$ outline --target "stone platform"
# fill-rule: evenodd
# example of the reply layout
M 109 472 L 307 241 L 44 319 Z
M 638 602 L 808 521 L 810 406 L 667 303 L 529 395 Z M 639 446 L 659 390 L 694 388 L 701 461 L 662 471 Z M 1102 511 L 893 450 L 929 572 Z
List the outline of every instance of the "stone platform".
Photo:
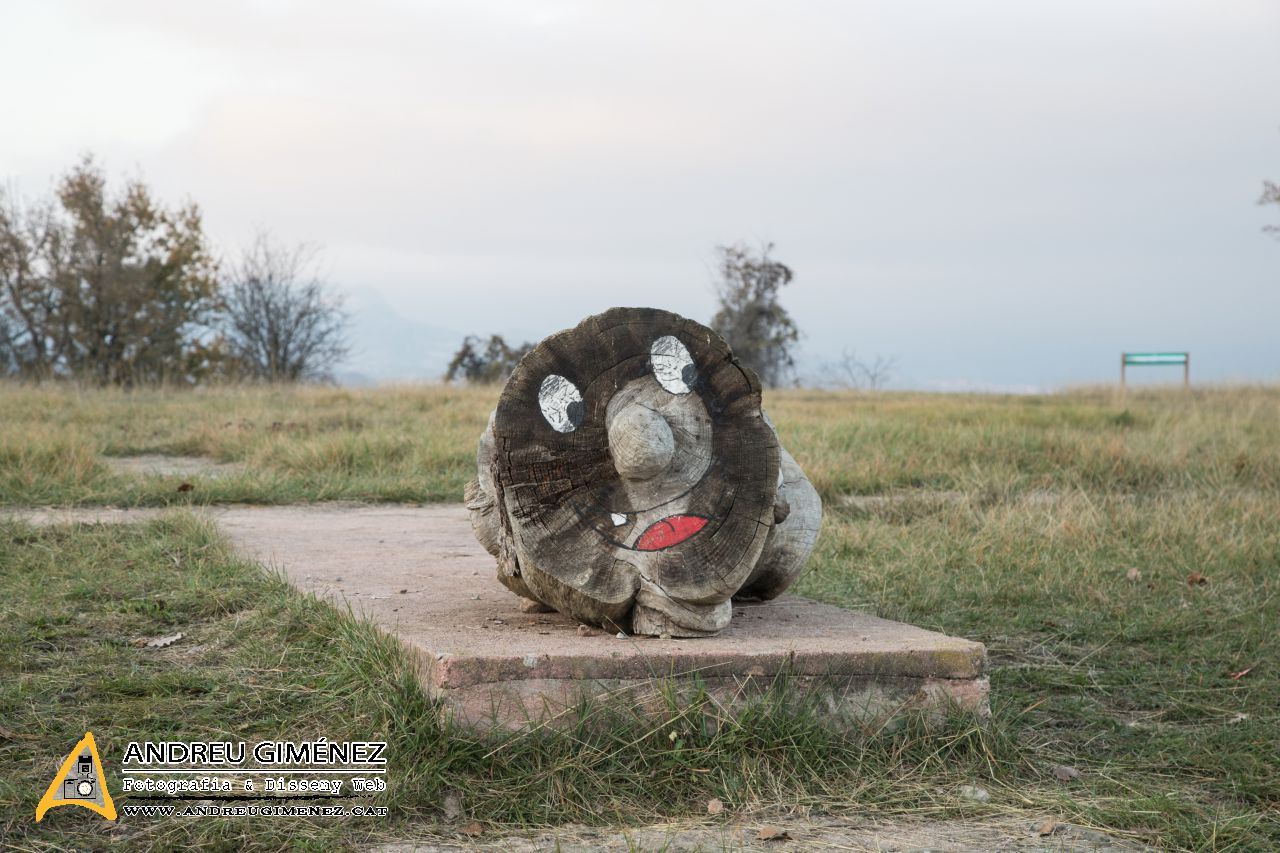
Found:
M 985 714 L 988 689 L 983 645 L 793 596 L 762 604 L 735 605 L 731 626 L 714 638 L 675 640 L 622 637 L 584 629 L 561 614 L 521 613 L 516 598 L 497 582 L 493 560 L 474 539 L 465 510 L 459 506 L 408 507 L 331 505 L 309 507 L 231 508 L 214 511 L 219 523 L 242 551 L 280 569 L 298 588 L 345 605 L 398 639 L 418 660 L 425 689 L 443 700 L 444 711 L 465 726 L 512 728 L 562 720 L 582 696 L 617 697 L 632 707 L 661 713 L 673 691 L 678 700 L 702 689 L 720 705 L 732 708 L 786 678 L 791 695 L 813 698 L 821 712 L 838 724 L 875 724 L 908 708 L 939 710 L 950 706 Z

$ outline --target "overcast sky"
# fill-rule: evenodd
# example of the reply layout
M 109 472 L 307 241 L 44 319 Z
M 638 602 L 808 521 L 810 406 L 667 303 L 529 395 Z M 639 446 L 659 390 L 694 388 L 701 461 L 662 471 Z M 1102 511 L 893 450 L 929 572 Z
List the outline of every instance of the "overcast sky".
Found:
M 844 350 L 898 357 L 898 387 L 1020 390 L 1115 379 L 1120 350 L 1190 349 L 1195 379 L 1280 379 L 1280 242 L 1260 233 L 1280 212 L 1256 206 L 1263 179 L 1280 180 L 1280 6 L 1273 0 L 1122 2 L 581 2 L 72 2 L 7 0 L 0 6 L 1 178 L 26 195 L 42 195 L 82 152 L 92 151 L 111 174 L 140 174 L 167 200 L 195 199 L 217 244 L 230 252 L 263 225 L 283 240 L 322 244 L 327 274 L 360 314 L 352 370 L 379 377 L 438 376 L 445 356 L 468 331 L 533 340 L 613 305 L 657 305 L 706 321 L 713 311 L 714 245 L 769 240 L 797 275 L 783 298 L 803 332 L 802 367 L 813 373 Z

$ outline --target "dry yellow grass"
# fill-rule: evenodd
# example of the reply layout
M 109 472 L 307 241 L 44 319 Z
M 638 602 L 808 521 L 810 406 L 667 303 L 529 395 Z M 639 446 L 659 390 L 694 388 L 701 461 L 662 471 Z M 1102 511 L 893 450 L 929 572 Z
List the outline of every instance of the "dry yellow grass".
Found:
M 696 737 L 677 753 L 648 751 L 644 737 L 626 726 L 511 742 L 494 761 L 492 747 L 419 725 L 429 713 L 412 684 L 370 688 L 360 673 L 400 671 L 368 640 L 349 649 L 353 665 L 325 688 L 384 696 L 375 714 L 408 762 L 395 796 L 404 816 L 433 815 L 447 786 L 472 791 L 472 814 L 497 822 L 628 822 L 694 815 L 712 795 L 741 810 L 779 802 L 838 814 L 869 809 L 927 814 L 1011 813 L 1058 818 L 1123 831 L 1175 850 L 1273 850 L 1280 846 L 1280 773 L 1275 746 L 1280 740 L 1280 520 L 1280 388 L 1259 387 L 1117 394 L 1100 388 L 1040 397 L 955 396 L 778 391 L 765 396 L 784 443 L 808 471 L 828 505 L 823 531 L 800 593 L 982 640 L 991 651 L 993 716 L 988 726 L 844 738 L 767 715 L 744 722 L 731 737 Z M 498 389 L 398 388 L 372 390 L 218 388 L 186 393 L 2 386 L 0 390 L 0 504 L 178 504 L 215 501 L 287 502 L 338 498 L 404 501 L 457 500 L 473 471 L 474 445 Z M 78 596 L 98 582 L 106 548 L 117 538 L 155 584 L 171 569 L 139 533 L 32 534 L 11 526 L 0 551 L 0 580 L 19 668 L 47 659 L 51 625 L 41 613 L 84 614 Z M 181 478 L 115 474 L 100 458 L 146 452 L 201 455 L 245 465 L 244 474 L 191 478 L 192 490 L 177 492 Z M 233 578 L 250 607 L 294 607 L 280 588 L 259 587 L 251 568 L 210 557 L 207 574 Z M 29 714 L 59 696 L 52 682 L 47 697 L 0 691 L 0 712 Z M 66 577 L 62 586 L 23 581 L 25 568 L 53 562 Z M 979 807 L 955 800 L 956 786 L 976 782 L 992 790 L 992 803 Z M 122 558 L 110 564 L 119 585 L 143 580 Z M 209 711 L 239 716 L 257 700 L 250 694 Z M 1083 770 L 1081 780 L 1064 786 L 1051 773 L 1061 763 Z M 207 533 L 165 528 L 153 535 L 202 542 Z M 188 678 L 162 671 L 157 696 Z M 94 664 L 62 654 L 57 664 L 72 671 Z M 323 667 L 319 652 L 291 678 L 315 681 L 305 666 Z M 127 715 L 126 706 L 106 696 L 101 713 Z M 269 626 L 255 643 L 281 643 Z
M 457 500 L 473 466 L 474 443 L 497 396 L 497 388 L 399 387 L 365 390 L 321 388 L 213 388 L 190 392 L 108 390 L 2 385 L 0 391 L 0 502 L 11 504 L 92 503 L 147 504 L 217 501 L 285 502 L 334 499 L 410 501 Z M 995 498 L 1044 490 L 1135 494 L 1178 489 L 1280 488 L 1280 389 L 1258 388 L 1132 393 L 1124 398 L 1109 390 L 1088 390 L 1052 396 L 1015 397 L 798 391 L 771 391 L 765 397 L 785 445 L 797 456 L 825 499 L 903 490 L 949 490 Z M 140 480 L 113 473 L 99 458 L 142 453 L 200 454 L 218 461 L 244 463 L 244 474 L 196 483 L 194 491 L 179 496 L 165 479 Z

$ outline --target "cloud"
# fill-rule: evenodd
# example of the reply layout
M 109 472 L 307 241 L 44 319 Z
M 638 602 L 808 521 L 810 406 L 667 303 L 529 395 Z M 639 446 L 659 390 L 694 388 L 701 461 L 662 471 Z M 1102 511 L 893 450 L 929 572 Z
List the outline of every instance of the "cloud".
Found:
M 1280 15 L 1273 3 L 1245 2 L 1209 9 L 1198 3 L 737 3 L 481 2 L 469 3 L 232 2 L 214 7 L 163 2 L 17 4 L 2 12 L 0 73 L 25 82 L 15 100 L 25 131 L 0 137 L 0 157 L 22 186 L 39 190 L 83 149 L 97 150 L 111 169 L 138 169 L 168 197 L 189 195 L 201 202 L 214 237 L 231 247 L 265 224 L 284 239 L 323 243 L 338 285 L 381 294 L 399 311 L 461 329 L 537 336 L 612 304 L 656 304 L 706 319 L 713 244 L 771 239 L 799 275 L 786 297 L 807 335 L 806 352 L 819 361 L 847 347 L 902 355 L 920 376 L 964 374 L 976 382 L 1059 382 L 1059 365 L 1034 344 L 1089 354 L 1067 379 L 1107 377 L 1115 350 L 1136 337 L 1203 349 L 1226 370 L 1245 370 L 1240 341 L 1273 336 L 1262 318 L 1276 315 L 1276 246 L 1256 233 L 1267 217 L 1253 205 L 1261 179 L 1280 177 L 1271 84 L 1280 68 L 1272 40 Z

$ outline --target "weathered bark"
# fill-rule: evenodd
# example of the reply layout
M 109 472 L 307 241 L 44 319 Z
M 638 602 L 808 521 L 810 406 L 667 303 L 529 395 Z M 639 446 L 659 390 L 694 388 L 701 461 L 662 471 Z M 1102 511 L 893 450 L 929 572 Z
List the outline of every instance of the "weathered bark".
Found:
M 801 573 L 816 541 L 820 526 L 822 510 L 821 499 L 790 453 L 782 449 L 775 523 L 766 541 L 764 552 L 752 573 L 734 598 L 768 600 L 777 597 L 792 585 Z
M 521 361 L 509 379 L 477 449 L 479 477 L 468 486 L 466 497 L 478 539 L 498 560 L 499 579 L 514 592 L 591 624 L 642 634 L 693 636 L 712 634 L 729 624 L 732 596 L 774 597 L 798 577 L 817 533 L 821 504 L 794 460 L 779 447 L 774 430 L 760 409 L 760 383 L 751 371 L 738 363 L 720 336 L 696 322 L 656 309 L 612 309 L 544 340 Z

